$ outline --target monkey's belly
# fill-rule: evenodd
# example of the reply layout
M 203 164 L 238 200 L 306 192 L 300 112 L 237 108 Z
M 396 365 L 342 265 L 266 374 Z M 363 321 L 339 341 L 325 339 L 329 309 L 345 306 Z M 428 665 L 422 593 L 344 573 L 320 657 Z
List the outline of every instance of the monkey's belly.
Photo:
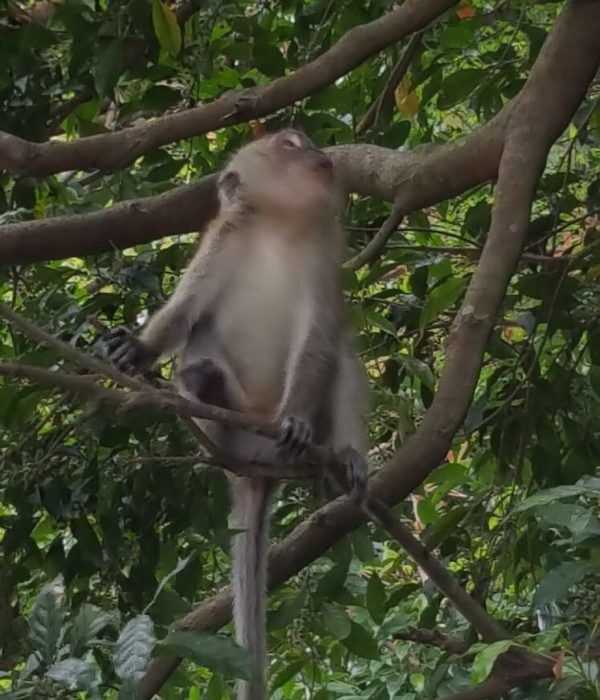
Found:
M 302 330 L 298 330 L 302 323 L 306 284 L 298 276 L 297 271 L 290 271 L 279 265 L 276 270 L 261 270 L 265 277 L 251 273 L 253 269 L 247 269 L 232 286 L 223 310 L 218 316 L 216 330 L 220 344 L 225 348 L 228 359 L 244 390 L 251 407 L 258 411 L 276 411 L 284 393 L 286 372 L 290 356 L 298 345 L 303 343 Z
M 234 314 L 228 316 L 227 321 L 219 325 L 217 329 L 220 344 L 224 347 L 231 366 L 244 390 L 251 408 L 262 411 L 274 411 L 280 403 L 283 392 L 286 363 L 292 326 L 289 318 L 283 318 L 273 309 L 261 309 L 259 314 L 255 308 L 251 314 L 242 302 Z

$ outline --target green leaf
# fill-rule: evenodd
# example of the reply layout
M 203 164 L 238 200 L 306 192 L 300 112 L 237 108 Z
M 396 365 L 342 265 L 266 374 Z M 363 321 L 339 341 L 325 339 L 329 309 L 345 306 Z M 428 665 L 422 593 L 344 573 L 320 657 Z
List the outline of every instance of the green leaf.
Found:
M 492 671 L 497 658 L 508 650 L 512 644 L 512 640 L 502 640 L 486 646 L 474 658 L 471 674 L 471 682 L 473 686 L 480 684 L 489 676 Z
M 106 612 L 96 606 L 87 603 L 83 603 L 70 628 L 68 638 L 71 656 L 80 657 L 85 651 L 87 646 L 98 637 L 99 633 L 108 626 L 116 627 L 119 617 L 117 612 Z
M 351 633 L 341 642 L 352 652 L 361 657 L 369 659 L 379 659 L 380 655 L 378 647 L 376 642 L 370 633 L 362 626 L 352 621 L 351 626 Z
M 408 371 L 419 379 L 423 385 L 432 391 L 435 389 L 435 378 L 429 366 L 424 362 L 416 358 L 405 355 L 398 355 L 397 358 L 403 364 L 407 367 Z
M 443 82 L 438 96 L 437 105 L 439 109 L 444 110 L 454 105 L 468 97 L 480 84 L 487 77 L 488 73 L 485 69 L 461 69 L 448 76 Z
M 571 532 L 573 537 L 572 541 L 576 544 L 582 542 L 587 539 L 600 536 L 600 520 L 593 514 L 591 510 L 574 504 L 551 503 L 536 509 L 535 513 L 542 523 L 567 529 Z
M 71 521 L 70 529 L 76 539 L 80 545 L 85 557 L 91 561 L 95 566 L 100 567 L 103 563 L 103 551 L 95 531 L 85 516 Z
M 366 320 L 370 324 L 395 338 L 397 335 L 397 331 L 392 322 L 381 313 L 370 307 L 363 309 L 364 316 Z
M 268 629 L 271 630 L 287 627 L 290 623 L 300 615 L 305 605 L 307 594 L 307 588 L 303 587 L 298 594 L 292 597 L 285 599 L 277 609 L 269 614 L 268 619 Z
M 54 659 L 56 652 L 65 613 L 64 602 L 64 581 L 62 575 L 58 575 L 53 582 L 43 588 L 36 598 L 29 620 L 29 635 L 34 649 L 39 652 L 44 662 L 49 665 Z
M 285 74 L 286 63 L 280 51 L 276 45 L 264 41 L 254 43 L 253 51 L 254 61 L 257 68 L 265 75 L 269 77 L 277 77 Z
M 429 525 L 437 521 L 439 517 L 434 504 L 431 498 L 426 497 L 419 500 L 416 508 L 418 517 L 424 525 Z
M 320 599 L 325 599 L 333 597 L 337 594 L 344 584 L 348 572 L 349 562 L 344 561 L 336 564 L 323 576 L 319 582 L 315 592 L 315 596 Z
M 48 670 L 45 675 L 49 678 L 70 690 L 85 690 L 89 691 L 95 688 L 99 685 L 100 679 L 99 668 L 81 659 L 72 657 L 68 657 L 52 665 Z
M 152 5 L 152 17 L 155 34 L 161 47 L 173 56 L 177 56 L 181 49 L 181 44 L 182 40 L 181 31 L 174 13 L 171 8 L 159 0 L 153 0 Z
M 426 546 L 430 549 L 435 549 L 450 536 L 454 533 L 457 527 L 470 511 L 469 506 L 458 506 L 443 514 L 437 521 L 427 528 L 424 538 Z
M 597 568 L 597 564 L 590 562 L 583 562 L 565 561 L 548 572 L 540 582 L 533 596 L 532 604 L 535 609 L 549 602 L 562 600 L 568 593 L 570 588 L 576 584 Z
M 113 662 L 116 675 L 123 681 L 134 682 L 140 678 L 145 670 L 151 655 L 154 643 L 154 634 L 153 623 L 149 616 L 142 614 L 129 621 L 121 632 L 114 646 L 113 653 Z
M 345 639 L 351 632 L 351 621 L 343 607 L 337 604 L 326 604 L 323 605 L 322 613 L 323 615 L 323 622 L 325 629 L 333 635 L 336 639 L 341 640 Z
M 179 559 L 175 567 L 166 575 L 162 578 L 157 587 L 153 597 L 144 610 L 144 613 L 148 611 L 156 601 L 159 595 L 167 583 L 175 577 L 188 566 L 187 565 L 196 554 L 194 550 L 192 553 L 183 559 Z
M 587 486 L 578 484 L 572 485 L 565 485 L 543 490 L 526 499 L 512 510 L 513 514 L 523 512 L 532 508 L 544 505 L 563 498 L 568 498 L 588 494 L 589 490 Z
M 381 624 L 384 618 L 386 605 L 386 591 L 384 586 L 379 577 L 376 573 L 372 573 L 367 584 L 366 597 L 366 605 L 371 617 L 376 624 Z
M 271 692 L 282 686 L 295 676 L 303 667 L 306 662 L 303 658 L 293 661 L 276 674 L 269 685 Z
M 451 277 L 439 286 L 434 288 L 429 295 L 421 311 L 420 322 L 421 331 L 439 316 L 442 311 L 452 306 L 462 293 L 466 284 L 466 280 L 461 277 Z
M 122 43 L 118 38 L 108 44 L 105 48 L 97 57 L 94 78 L 94 83 L 95 89 L 99 97 L 104 97 L 111 96 L 121 74 L 123 57 L 123 47 Z
M 200 666 L 208 668 L 228 678 L 239 678 L 247 680 L 251 679 L 253 675 L 251 662 L 245 650 L 230 639 L 218 636 L 191 632 L 174 632 L 158 644 L 158 652 L 167 655 L 183 656 Z
M 373 544 L 366 528 L 361 528 L 354 532 L 351 539 L 354 551 L 359 560 L 364 563 L 371 561 L 374 556 Z

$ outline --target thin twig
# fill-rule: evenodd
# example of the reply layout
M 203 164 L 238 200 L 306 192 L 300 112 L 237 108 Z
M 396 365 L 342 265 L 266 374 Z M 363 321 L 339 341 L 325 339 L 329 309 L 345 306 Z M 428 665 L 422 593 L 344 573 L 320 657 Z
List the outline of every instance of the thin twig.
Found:
M 343 263 L 343 267 L 353 270 L 357 270 L 361 267 L 375 260 L 382 252 L 389 238 L 395 231 L 401 222 L 404 215 L 404 207 L 396 204 L 394 208 L 379 230 L 365 248 L 353 257 Z
M 468 644 L 458 639 L 450 637 L 437 630 L 423 629 L 410 627 L 402 631 L 394 633 L 393 638 L 398 640 L 409 641 L 424 645 L 435 647 L 447 652 L 460 655 L 465 654 L 469 648 Z
M 4 317 L 31 339 L 37 342 L 44 344 L 53 349 L 63 358 L 72 362 L 76 365 L 90 371 L 107 377 L 119 384 L 134 389 L 146 391 L 152 389 L 151 385 L 122 373 L 113 366 L 99 359 L 83 353 L 67 343 L 56 338 L 5 304 L 0 301 L 0 316 Z
M 422 41 L 423 33 L 422 31 L 411 37 L 409 42 L 404 52 L 394 67 L 382 93 L 378 97 L 370 106 L 368 110 L 356 127 L 356 132 L 357 136 L 361 134 L 368 129 L 378 121 L 381 111 L 391 100 L 397 87 L 405 75 L 416 52 Z

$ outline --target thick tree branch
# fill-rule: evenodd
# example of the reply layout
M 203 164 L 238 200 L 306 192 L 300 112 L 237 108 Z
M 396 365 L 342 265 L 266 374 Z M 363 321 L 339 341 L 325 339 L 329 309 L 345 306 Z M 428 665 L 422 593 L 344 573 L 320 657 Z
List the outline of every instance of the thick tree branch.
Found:
M 216 176 L 210 175 L 195 182 L 156 196 L 119 203 L 108 209 L 81 215 L 71 215 L 7 225 L 0 227 L 0 264 L 19 264 L 52 259 L 62 259 L 76 255 L 87 255 L 130 247 L 165 236 L 197 230 L 217 215 L 219 206 L 215 188 Z
M 42 143 L 34 143 L 0 131 L 0 167 L 15 175 L 42 176 L 64 171 L 97 169 L 108 171 L 124 167 L 146 152 L 163 145 L 202 134 L 215 129 L 268 115 L 329 85 L 387 46 L 422 29 L 448 9 L 457 4 L 458 0 L 407 0 L 396 9 L 371 23 L 358 26 L 349 31 L 332 47 L 314 61 L 291 74 L 275 80 L 267 85 L 240 91 L 231 91 L 211 103 L 161 117 L 149 123 L 115 132 L 86 137 L 73 141 L 53 141 Z
M 38 261 L 88 255 L 148 242 L 164 236 L 201 230 L 213 219 L 219 209 L 215 188 L 217 175 L 209 175 L 192 184 L 179 187 L 161 195 L 124 202 L 97 212 L 10 224 L 0 227 L 0 264 L 25 264 Z M 511 102 L 487 125 L 452 143 L 441 145 L 428 145 L 407 153 L 365 144 L 332 147 L 326 150 L 335 162 L 336 172 L 344 190 L 395 202 L 398 210 L 407 213 L 458 195 L 475 186 L 495 178 L 502 146 L 503 128 L 512 107 Z M 384 232 L 356 257 L 357 261 L 371 259 L 380 252 Z
M 549 147 L 569 122 L 597 69 L 600 56 L 600 3 L 589 0 L 575 0 L 567 4 L 539 55 L 530 77 L 510 115 L 491 225 L 484 250 L 463 304 L 456 317 L 447 345 L 447 359 L 435 398 L 417 432 L 410 437 L 391 461 L 372 481 L 370 494 L 388 504 L 395 504 L 414 490 L 444 458 L 469 406 L 482 363 L 485 346 L 525 240 L 532 196 Z M 322 554 L 338 539 L 363 523 L 365 519 L 344 497 L 321 508 L 300 525 L 270 553 L 269 585 L 272 589 L 297 573 Z M 214 630 L 229 621 L 231 610 L 230 588 L 226 588 L 182 620 L 178 626 L 185 629 Z M 146 699 L 158 690 L 179 663 L 178 659 L 161 658 L 154 661 L 139 687 Z M 546 664 L 542 670 L 547 676 L 551 672 Z

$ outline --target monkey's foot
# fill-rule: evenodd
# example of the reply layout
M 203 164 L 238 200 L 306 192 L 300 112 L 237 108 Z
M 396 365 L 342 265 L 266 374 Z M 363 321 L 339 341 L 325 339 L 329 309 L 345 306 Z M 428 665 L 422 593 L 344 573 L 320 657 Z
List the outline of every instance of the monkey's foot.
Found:
M 309 445 L 313 443 L 313 432 L 311 426 L 303 420 L 293 416 L 287 416 L 281 421 L 279 435 L 276 442 L 277 449 L 284 460 L 294 462 L 301 458 L 304 454 Z
M 225 408 L 228 406 L 227 384 L 225 374 L 219 365 L 211 359 L 205 358 L 186 366 L 178 372 L 178 378 L 186 390 L 200 401 Z
M 345 447 L 338 451 L 337 455 L 345 470 L 347 483 L 350 487 L 350 496 L 358 505 L 365 500 L 367 491 L 367 478 L 368 466 L 364 457 L 355 449 L 351 447 Z
M 136 373 L 150 366 L 156 358 L 143 341 L 142 341 L 125 328 L 121 327 L 117 327 L 107 332 L 104 340 L 109 352 L 109 359 L 116 367 L 125 372 L 132 373 Z

